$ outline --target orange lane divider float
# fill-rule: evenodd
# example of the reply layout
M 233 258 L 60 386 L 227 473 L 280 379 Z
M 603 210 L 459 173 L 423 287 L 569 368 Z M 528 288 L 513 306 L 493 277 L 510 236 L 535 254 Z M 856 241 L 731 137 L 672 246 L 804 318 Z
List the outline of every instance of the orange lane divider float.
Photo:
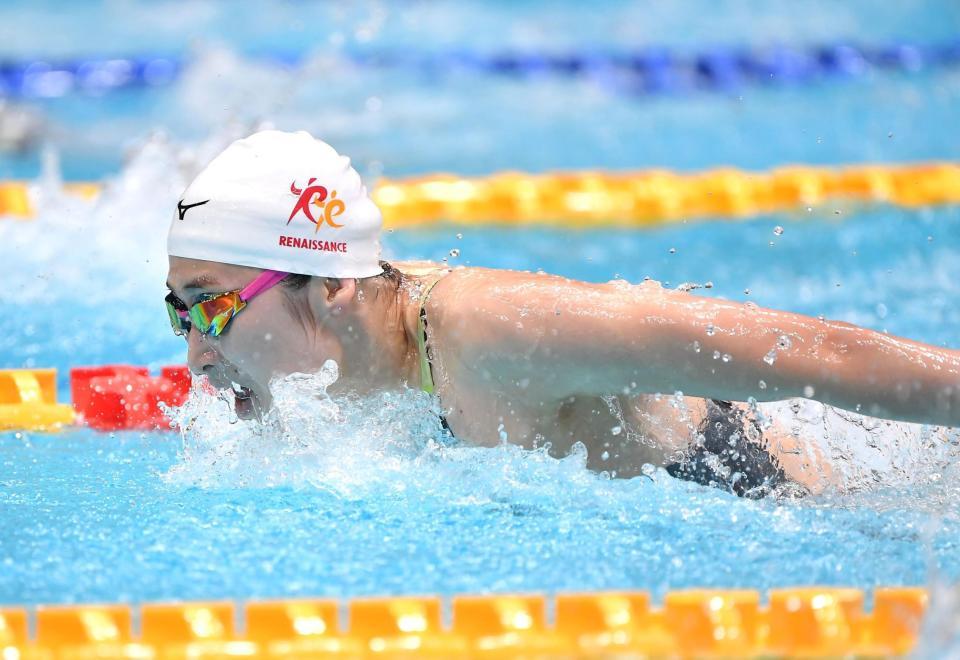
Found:
M 0 431 L 24 429 L 44 431 L 57 431 L 74 421 L 74 412 L 71 406 L 57 403 L 56 378 L 56 369 L 11 369 L 0 371 Z
M 613 172 L 601 171 L 575 171 L 538 174 L 503 172 L 481 177 L 464 177 L 453 174 L 438 174 L 400 180 L 381 179 L 372 196 L 382 211 L 387 227 L 408 228 L 443 222 L 470 224 L 542 224 L 558 226 L 612 226 L 641 227 L 701 218 L 747 217 L 765 213 L 790 211 L 821 205 L 831 201 L 876 202 L 911 207 L 960 203 L 960 163 L 943 162 L 900 165 L 860 165 L 841 167 L 787 166 L 760 173 L 725 167 L 690 174 L 659 170 Z M 27 182 L 0 182 L 0 216 L 31 217 L 34 213 Z M 98 184 L 84 183 L 66 187 L 81 196 L 95 196 Z
M 662 607 L 652 608 L 646 593 L 591 593 L 558 595 L 555 600 L 555 622 L 546 622 L 546 598 L 535 595 L 460 596 L 452 600 L 452 627 L 442 622 L 443 602 L 437 597 L 366 598 L 350 601 L 346 626 L 340 626 L 338 601 L 305 599 L 251 602 L 243 606 L 240 629 L 235 629 L 235 608 L 231 602 L 146 604 L 139 609 L 139 631 L 132 629 L 133 611 L 125 605 L 38 606 L 35 613 L 36 636 L 28 636 L 28 612 L 21 608 L 0 609 L 0 657 L 264 657 L 285 658 L 398 656 L 447 658 L 580 657 L 888 657 L 906 654 L 914 647 L 928 599 L 924 590 L 916 588 L 876 589 L 872 612 L 864 612 L 862 591 L 834 588 L 798 588 L 771 591 L 768 606 L 761 606 L 759 593 L 750 591 L 693 590 L 668 593 Z
M 20 181 L 0 181 L 0 216 L 8 215 L 17 218 L 30 218 L 34 213 L 33 204 L 30 193 L 30 184 Z M 69 193 L 85 199 L 92 199 L 98 196 L 100 191 L 100 185 L 92 182 L 64 183 L 64 190 Z
M 70 373 L 72 405 L 56 403 L 56 369 L 22 369 L 0 370 L 0 431 L 22 430 L 33 431 L 60 431 L 66 424 L 83 424 L 100 431 L 130 430 L 165 430 L 170 428 L 170 422 L 160 409 L 160 403 L 170 406 L 181 406 L 188 396 L 191 382 L 190 372 L 186 366 L 164 366 L 159 376 L 150 376 L 148 368 L 123 365 L 72 368 Z
M 615 173 L 594 171 L 534 175 L 507 172 L 477 179 L 440 175 L 402 181 L 381 181 L 373 194 L 388 224 L 399 228 L 443 221 L 459 223 L 538 224 L 569 226 L 617 226 L 642 227 L 702 218 L 736 218 L 822 205 L 832 200 L 887 203 L 909 207 L 960 203 L 960 164 L 946 163 L 900 166 L 869 165 L 838 168 L 795 166 L 778 168 L 765 173 L 726 168 L 684 174 L 663 170 Z
M 191 380 L 187 366 L 174 366 L 162 367 L 160 376 L 150 376 L 148 368 L 120 365 L 95 367 L 80 367 L 71 369 L 71 393 L 73 404 L 81 422 L 97 430 L 104 431 L 131 429 L 153 430 L 170 428 L 170 423 L 159 407 L 160 402 L 170 406 L 181 406 L 188 396 Z

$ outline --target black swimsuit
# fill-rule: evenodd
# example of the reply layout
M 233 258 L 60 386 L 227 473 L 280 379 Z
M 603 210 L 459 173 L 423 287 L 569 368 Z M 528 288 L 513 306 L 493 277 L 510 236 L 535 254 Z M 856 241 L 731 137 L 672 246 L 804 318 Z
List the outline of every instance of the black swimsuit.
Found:
M 707 400 L 707 415 L 699 429 L 705 441 L 694 449 L 688 460 L 668 465 L 665 469 L 671 476 L 730 491 L 739 496 L 754 499 L 762 498 L 773 488 L 786 482 L 787 477 L 775 459 L 758 442 L 747 437 L 746 430 L 752 423 L 759 437 L 760 430 L 756 423 L 745 419 L 742 412 L 726 401 Z

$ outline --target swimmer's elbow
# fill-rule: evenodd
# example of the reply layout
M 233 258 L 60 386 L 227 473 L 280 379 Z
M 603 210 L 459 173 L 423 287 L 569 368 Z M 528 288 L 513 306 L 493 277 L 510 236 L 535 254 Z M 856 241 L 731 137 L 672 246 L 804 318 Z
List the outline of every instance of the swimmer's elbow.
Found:
M 816 350 L 811 352 L 813 369 L 819 377 L 813 379 L 829 389 L 839 388 L 844 389 L 853 381 L 866 385 L 874 385 L 874 369 L 877 357 L 874 337 L 877 333 L 843 322 L 830 322 L 827 329 L 817 339 Z
M 825 333 L 817 357 L 826 365 L 842 365 L 848 363 L 856 357 L 858 346 L 862 345 L 864 330 L 846 322 L 831 322 L 828 329 Z

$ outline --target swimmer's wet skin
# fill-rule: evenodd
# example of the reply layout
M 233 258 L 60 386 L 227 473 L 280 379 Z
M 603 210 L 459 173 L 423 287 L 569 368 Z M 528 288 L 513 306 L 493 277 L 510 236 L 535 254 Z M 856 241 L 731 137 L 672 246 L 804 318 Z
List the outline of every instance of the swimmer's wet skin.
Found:
M 206 374 L 216 387 L 236 392 L 238 415 L 257 417 L 271 406 L 269 383 L 272 377 L 318 370 L 328 358 L 340 364 L 339 388 L 360 393 L 407 386 L 434 387 L 453 431 L 464 441 L 491 446 L 504 438 L 528 448 L 550 442 L 552 452 L 562 456 L 578 441 L 587 445 L 589 466 L 623 476 L 635 476 L 646 463 L 666 466 L 674 476 L 717 485 L 742 495 L 756 495 L 783 482 L 794 482 L 816 492 L 830 479 L 830 468 L 814 451 L 798 453 L 775 427 L 759 428 L 747 405 L 724 402 L 773 401 L 800 396 L 870 415 L 938 425 L 960 425 L 960 353 L 840 323 L 663 289 L 654 282 L 591 284 L 549 275 L 474 268 L 445 269 L 417 263 L 389 266 L 379 261 L 380 216 L 348 160 L 309 135 L 265 131 L 233 144 L 197 177 L 183 195 L 184 205 L 194 204 L 182 220 L 175 211 L 170 231 L 168 288 L 186 309 L 214 295 L 241 290 L 266 270 L 294 274 L 250 301 L 218 337 L 188 328 L 188 361 L 194 372 Z M 344 243 L 343 251 L 287 250 L 276 237 L 296 234 Z

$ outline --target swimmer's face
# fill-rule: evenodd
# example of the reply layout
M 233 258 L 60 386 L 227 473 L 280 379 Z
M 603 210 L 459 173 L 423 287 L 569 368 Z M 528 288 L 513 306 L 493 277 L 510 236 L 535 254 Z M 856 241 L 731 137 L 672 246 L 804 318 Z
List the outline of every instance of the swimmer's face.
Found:
M 272 405 L 269 384 L 271 378 L 297 372 L 309 372 L 318 369 L 317 354 L 340 361 L 339 343 L 327 333 L 315 331 L 313 324 L 305 324 L 281 283 L 258 295 L 229 323 L 225 332 L 218 337 L 203 335 L 193 326 L 186 336 L 188 348 L 188 365 L 193 373 L 206 375 L 213 386 L 234 398 L 237 415 L 244 419 L 257 418 Z M 170 256 L 167 286 L 188 308 L 203 294 L 217 294 L 244 288 L 263 271 L 259 269 Z

